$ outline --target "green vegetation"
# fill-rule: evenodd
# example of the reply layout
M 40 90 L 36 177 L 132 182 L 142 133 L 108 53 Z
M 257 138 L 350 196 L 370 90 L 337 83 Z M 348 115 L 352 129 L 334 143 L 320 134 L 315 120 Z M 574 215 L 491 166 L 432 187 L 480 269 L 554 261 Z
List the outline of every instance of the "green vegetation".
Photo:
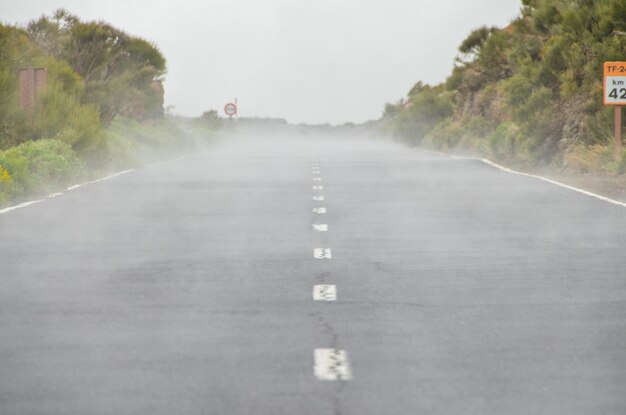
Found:
M 26 28 L 0 24 L 0 206 L 13 199 L 56 190 L 75 182 L 149 161 L 172 157 L 194 148 L 203 137 L 219 128 L 220 123 L 216 113 L 211 113 L 195 124 L 195 129 L 186 128 L 180 119 L 164 115 L 162 82 L 166 69 L 166 61 L 156 46 L 143 39 L 129 35 L 104 22 L 84 22 L 64 10 L 58 10 L 51 16 L 43 16 L 29 23 Z M 45 89 L 38 92 L 32 113 L 19 107 L 19 88 L 18 69 L 41 66 L 46 69 L 47 81 Z
M 419 82 L 408 94 L 408 99 L 386 106 L 384 114 L 385 130 L 394 137 L 410 145 L 418 145 L 445 150 L 473 151 L 503 161 L 530 166 L 549 164 L 578 171 L 626 172 L 626 153 L 618 163 L 613 158 L 612 139 L 613 112 L 611 108 L 604 108 L 602 100 L 603 61 L 626 60 L 626 3 L 622 0 L 523 0 L 521 14 L 505 29 L 483 27 L 474 31 L 462 42 L 452 73 L 444 84 L 429 87 Z
M 56 188 L 65 187 L 84 176 L 84 164 L 68 144 L 52 139 L 44 139 L 36 141 L 29 141 L 4 151 L 0 152 L 0 204 L 5 202 L 12 198 L 38 193 L 49 192 Z

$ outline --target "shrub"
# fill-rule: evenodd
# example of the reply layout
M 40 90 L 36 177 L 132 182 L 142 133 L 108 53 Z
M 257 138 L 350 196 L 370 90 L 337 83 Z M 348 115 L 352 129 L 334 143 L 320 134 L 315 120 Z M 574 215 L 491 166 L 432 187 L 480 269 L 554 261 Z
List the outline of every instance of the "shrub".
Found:
M 623 151 L 619 162 L 617 164 L 616 169 L 616 173 L 620 174 L 625 174 L 626 172 L 626 151 Z
M 498 126 L 494 132 L 488 139 L 490 155 L 498 160 L 513 160 L 517 155 L 517 141 L 519 132 L 519 128 L 514 122 L 503 122 Z
M 0 165 L 2 169 L 0 176 L 6 179 L 0 182 L 4 201 L 12 197 L 22 196 L 28 194 L 40 194 L 64 187 L 81 179 L 84 174 L 84 165 L 70 146 L 58 140 L 47 139 L 36 141 L 30 141 L 4 151 L 0 152 Z
M 564 153 L 563 161 L 564 167 L 583 173 L 595 172 L 605 170 L 606 166 L 610 164 L 614 157 L 612 151 L 608 146 L 599 144 L 589 146 L 578 144 L 570 147 L 567 152 Z

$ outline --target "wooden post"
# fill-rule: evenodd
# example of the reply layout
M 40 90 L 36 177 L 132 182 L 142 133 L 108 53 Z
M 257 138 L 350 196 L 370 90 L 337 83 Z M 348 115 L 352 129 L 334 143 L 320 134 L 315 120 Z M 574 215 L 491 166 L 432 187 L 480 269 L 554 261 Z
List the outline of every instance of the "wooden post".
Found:
M 615 106 L 614 118 L 615 136 L 615 155 L 616 161 L 620 161 L 622 152 L 622 120 L 621 122 L 622 115 L 622 111 L 621 106 L 617 105 L 619 106 Z

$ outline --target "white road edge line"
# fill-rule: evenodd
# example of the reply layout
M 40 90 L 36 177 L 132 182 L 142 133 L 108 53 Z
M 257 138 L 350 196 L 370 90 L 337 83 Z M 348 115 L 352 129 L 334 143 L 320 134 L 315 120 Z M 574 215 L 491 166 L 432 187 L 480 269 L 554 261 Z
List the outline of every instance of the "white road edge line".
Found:
M 486 164 L 508 173 L 524 176 L 537 179 L 557 186 L 589 196 L 621 207 L 626 207 L 626 202 L 622 202 L 594 193 L 572 186 L 541 176 L 525 173 L 513 170 L 498 164 L 484 158 L 479 160 Z
M 8 213 L 8 212 L 35 204 L 60 196 L 69 191 L 83 187 L 87 185 L 105 181 L 113 178 L 119 176 L 136 171 L 138 169 L 129 169 L 115 173 L 109 175 L 101 178 L 69 186 L 65 191 L 61 192 L 53 193 L 42 199 L 25 202 L 14 206 L 10 206 L 2 209 L 0 209 L 0 214 Z M 177 161 L 189 157 L 188 155 L 183 155 L 170 160 L 149 164 L 144 167 L 166 165 Z
M 328 284 L 322 284 L 318 285 L 313 285 L 313 299 L 316 301 L 325 301 L 329 302 L 332 301 L 336 301 L 337 297 L 337 290 L 336 285 Z
M 63 192 L 53 193 L 42 199 L 31 201 L 26 202 L 16 205 L 7 207 L 0 210 L 0 214 L 4 214 L 14 210 L 19 209 L 43 202 L 50 199 L 60 196 L 67 192 L 87 185 L 96 183 L 111 179 L 115 177 L 119 176 L 135 171 L 134 169 L 127 170 L 112 174 L 99 179 L 94 180 L 70 186 Z
M 536 179 L 576 192 L 622 207 L 626 207 L 626 202 L 623 202 L 613 199 L 560 182 L 541 176 L 522 172 L 511 169 L 498 164 L 486 158 L 470 157 L 464 157 L 446 154 L 436 151 L 424 149 L 418 149 L 419 151 L 428 152 L 442 156 L 460 160 L 479 161 L 508 173 L 527 177 Z
M 352 375 L 346 351 L 341 349 L 323 348 L 314 350 L 314 374 L 318 380 L 327 381 L 347 381 L 352 379 Z
M 102 178 L 82 183 L 71 186 L 66 189 L 68 191 L 83 187 L 87 185 L 96 183 L 108 180 L 113 178 L 119 176 L 135 171 L 135 169 L 130 169 L 123 171 L 106 176 Z

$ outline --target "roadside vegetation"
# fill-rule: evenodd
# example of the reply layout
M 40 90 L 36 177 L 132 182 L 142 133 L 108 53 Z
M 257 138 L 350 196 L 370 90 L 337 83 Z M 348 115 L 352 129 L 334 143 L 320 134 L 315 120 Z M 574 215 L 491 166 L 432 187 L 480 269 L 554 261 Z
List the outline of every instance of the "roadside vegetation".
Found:
M 626 61 L 626 3 L 622 0 L 523 0 L 520 15 L 506 28 L 477 28 L 462 42 L 451 74 L 443 84 L 431 86 L 418 82 L 408 93 L 407 97 L 396 103 L 386 105 L 383 119 L 385 132 L 413 147 L 417 145 L 444 151 L 470 152 L 508 163 L 531 167 L 548 165 L 577 172 L 626 173 L 626 152 L 616 161 L 613 150 L 613 109 L 603 107 L 603 61 Z
M 219 119 L 190 121 L 185 124 L 181 119 L 165 114 L 163 107 L 163 78 L 166 72 L 166 60 L 155 45 L 141 38 L 130 35 L 104 22 L 84 22 L 64 10 L 58 10 L 51 16 L 43 16 L 22 27 L 0 24 L 0 206 L 14 199 L 56 190 L 76 182 L 145 162 L 171 157 L 191 149 L 221 127 Z M 47 80 L 45 90 L 38 92 L 33 112 L 20 109 L 18 70 L 27 67 L 46 68 Z

